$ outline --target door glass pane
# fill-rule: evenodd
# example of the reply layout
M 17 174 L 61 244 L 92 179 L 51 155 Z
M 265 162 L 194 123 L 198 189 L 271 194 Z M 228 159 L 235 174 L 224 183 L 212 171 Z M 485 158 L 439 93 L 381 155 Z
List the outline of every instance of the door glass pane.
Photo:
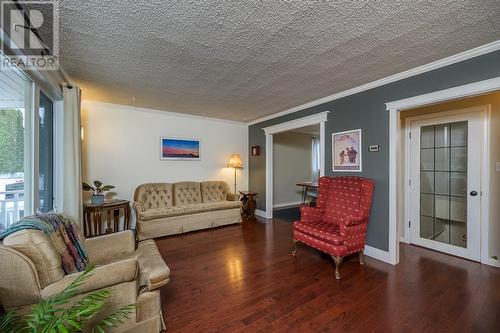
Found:
M 38 209 L 42 212 L 50 212 L 53 208 L 53 103 L 46 95 L 41 92 L 40 95 L 39 118 L 39 205 Z
M 434 142 L 434 126 L 427 126 L 421 128 L 421 148 L 433 148 L 435 147 Z
M 420 156 L 421 160 L 420 185 L 420 237 L 444 243 L 462 247 L 467 247 L 467 200 L 466 196 L 467 186 L 467 122 L 458 122 L 426 126 L 421 127 Z
M 420 214 L 424 216 L 434 217 L 434 195 L 424 194 L 422 193 L 420 197 Z
M 420 155 L 421 171 L 434 171 L 434 149 L 421 149 Z
M 421 172 L 420 179 L 420 192 L 423 193 L 434 193 L 434 177 L 435 173 L 433 172 Z
M 450 209 L 450 202 L 449 204 L 450 199 L 448 196 L 438 195 L 436 195 L 435 198 L 434 202 L 435 208 L 435 217 L 439 218 L 440 219 L 447 220 L 449 219 Z
M 460 147 L 467 146 L 467 133 L 468 129 L 467 126 L 467 122 L 459 122 L 451 124 L 451 146 L 454 147 Z
M 29 110 L 28 106 L 29 100 L 28 96 L 30 83 L 23 74 L 14 70 L 4 70 L 0 72 L 0 232 L 11 224 L 21 218 L 25 215 L 25 178 L 30 166 L 25 164 L 25 158 L 29 155 L 25 152 L 29 145 L 29 137 L 30 133 L 26 129 Z
M 434 218 L 426 216 L 421 216 L 420 223 L 420 237 L 430 239 L 434 233 Z
M 455 148 L 451 148 L 451 164 L 450 166 L 452 171 L 466 171 L 467 169 L 467 147 L 458 147 L 460 148 L 453 147 Z
M 451 191 L 451 195 L 455 196 L 464 197 L 466 196 L 467 188 L 466 177 L 466 173 L 462 172 L 452 172 L 450 173 L 451 181 L 450 179 Z
M 447 219 L 443 219 L 437 218 L 435 219 L 434 234 L 434 240 L 437 241 L 444 243 L 449 243 L 449 235 L 450 231 L 449 224 L 449 220 Z
M 450 128 L 449 124 L 444 124 L 439 125 L 435 125 L 435 147 L 449 147 L 450 145 Z
M 450 148 L 436 148 L 434 149 L 435 159 L 435 163 L 434 170 L 439 171 L 449 171 L 449 166 L 450 168 L 449 162 L 450 152 Z
M 449 194 L 449 190 L 450 180 L 449 181 L 450 173 L 448 172 L 435 172 L 435 193 L 438 194 L 443 195 L 447 195 Z

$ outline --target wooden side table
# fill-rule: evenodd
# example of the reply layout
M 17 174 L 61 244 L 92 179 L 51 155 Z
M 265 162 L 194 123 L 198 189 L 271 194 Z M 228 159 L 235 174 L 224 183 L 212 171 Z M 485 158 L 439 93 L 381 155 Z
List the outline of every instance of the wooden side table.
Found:
M 102 225 L 103 221 L 102 216 L 103 214 L 107 215 L 106 221 L 106 227 L 104 233 L 107 234 L 120 231 L 119 229 L 120 215 L 120 210 L 123 209 L 124 213 L 124 226 L 123 230 L 128 230 L 129 228 L 130 215 L 131 211 L 129 201 L 125 200 L 119 200 L 115 199 L 106 201 L 100 204 L 84 203 L 84 233 L 85 237 L 89 238 L 101 235 L 102 233 Z M 113 211 L 113 217 L 111 214 Z M 111 226 L 113 221 L 113 227 Z
M 310 189 L 319 189 L 319 185 L 318 182 L 311 182 L 307 181 L 309 182 L 302 182 L 295 184 L 303 188 L 302 193 L 302 204 L 305 205 L 308 197 L 311 197 L 310 193 Z
M 238 192 L 242 195 L 241 202 L 242 200 L 242 216 L 245 218 L 251 219 L 255 219 L 255 216 L 256 202 L 254 198 L 258 195 L 258 193 L 251 191 L 242 191 Z

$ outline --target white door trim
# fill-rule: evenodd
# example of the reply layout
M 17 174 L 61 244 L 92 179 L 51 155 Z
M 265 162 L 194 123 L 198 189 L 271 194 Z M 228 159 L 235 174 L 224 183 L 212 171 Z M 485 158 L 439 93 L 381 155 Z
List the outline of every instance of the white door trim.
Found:
M 325 168 L 325 124 L 328 119 L 328 113 L 331 111 L 325 111 L 320 113 L 289 121 L 263 128 L 266 139 L 266 207 L 265 216 L 268 220 L 273 217 L 273 135 L 279 133 L 315 124 L 320 124 L 320 176 L 324 176 Z
M 471 240 L 477 240 L 481 246 L 484 237 L 487 246 L 488 235 L 483 237 L 484 230 L 488 231 L 488 224 L 487 219 L 489 214 L 487 181 L 489 174 L 484 172 L 485 166 L 489 160 L 489 137 L 487 132 L 485 132 L 485 123 L 489 122 L 490 105 L 481 105 L 453 110 L 422 115 L 406 118 L 406 134 L 413 128 L 410 126 L 416 122 L 431 122 L 446 119 L 447 122 L 451 122 L 462 121 L 474 115 L 479 115 L 481 131 L 481 178 L 478 184 L 479 188 L 475 188 L 480 194 L 481 203 L 479 207 L 479 212 L 480 213 L 478 234 L 470 234 Z M 412 218 L 411 205 L 411 192 L 416 190 L 415 186 L 419 187 L 417 179 L 412 178 L 411 163 L 411 157 L 413 152 L 411 149 L 411 140 L 417 139 L 412 131 L 412 139 L 407 135 L 405 146 L 409 148 L 405 150 L 405 158 L 406 164 L 403 166 L 405 173 L 406 184 L 409 184 L 409 179 L 413 180 L 411 186 L 405 186 L 404 192 L 406 205 L 404 206 L 405 221 L 414 221 L 418 224 L 417 218 Z M 469 240 L 467 249 L 457 248 L 457 252 L 452 254 L 472 260 L 476 260 L 480 261 L 481 256 L 481 251 L 471 251 L 469 245 Z M 412 243 L 410 233 L 418 229 L 418 225 L 415 229 L 411 230 L 408 223 L 405 223 L 405 239 L 408 239 L 407 243 Z M 434 244 L 436 250 L 444 252 L 449 251 L 449 246 L 440 244 Z M 421 241 L 430 244 L 426 239 Z M 413 239 L 413 243 L 419 245 L 424 244 L 417 244 Z
M 399 112 L 404 110 L 461 98 L 469 97 L 494 91 L 500 89 L 500 77 L 490 79 L 481 81 L 438 91 L 409 98 L 394 101 L 386 103 L 386 108 L 389 113 L 389 263 L 396 265 L 399 261 L 399 249 L 398 245 L 400 237 L 397 217 L 398 209 L 397 198 L 401 191 L 401 179 L 398 179 L 398 174 L 402 167 L 400 158 L 401 152 L 400 148 L 401 142 L 401 122 L 399 118 Z M 482 253 L 481 258 L 481 262 L 491 264 L 491 261 L 483 256 L 485 249 Z M 484 179 L 489 176 L 488 170 L 486 170 Z M 489 169 L 488 163 L 484 163 L 483 170 L 485 165 Z M 488 221 L 485 221 L 485 228 Z M 486 198 L 490 193 L 486 193 Z M 484 190 L 488 190 L 487 186 Z

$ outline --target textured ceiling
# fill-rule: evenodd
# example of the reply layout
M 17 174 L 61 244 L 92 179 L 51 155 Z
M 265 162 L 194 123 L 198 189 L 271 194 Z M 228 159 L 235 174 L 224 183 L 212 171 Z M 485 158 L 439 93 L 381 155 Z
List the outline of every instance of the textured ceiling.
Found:
M 83 87 L 83 98 L 107 102 L 131 105 L 240 121 L 249 121 L 409 69 L 500 39 L 500 2 L 496 0 L 440 1 L 394 0 L 348 1 L 308 0 L 226 1 L 193 0 L 189 1 L 133 0 L 110 1 L 94 0 L 62 0 L 60 19 L 60 49 L 62 65 L 72 78 Z

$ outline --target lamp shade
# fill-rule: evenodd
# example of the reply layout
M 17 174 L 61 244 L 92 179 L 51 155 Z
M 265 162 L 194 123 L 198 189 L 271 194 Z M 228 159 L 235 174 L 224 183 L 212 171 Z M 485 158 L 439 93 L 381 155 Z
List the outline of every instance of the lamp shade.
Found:
M 229 161 L 228 166 L 228 167 L 239 168 L 243 168 L 243 163 L 241 159 L 240 154 L 232 154 Z

